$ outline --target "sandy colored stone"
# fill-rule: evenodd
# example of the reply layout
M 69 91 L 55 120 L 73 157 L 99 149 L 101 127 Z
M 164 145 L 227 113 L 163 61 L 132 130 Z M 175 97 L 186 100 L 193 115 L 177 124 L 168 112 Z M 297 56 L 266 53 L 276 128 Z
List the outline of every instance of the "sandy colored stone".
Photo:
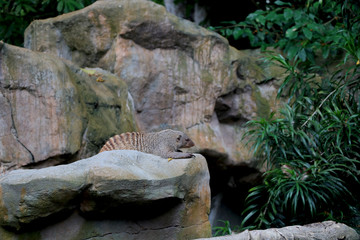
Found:
M 276 95 L 278 81 L 283 78 L 283 70 L 260 60 L 263 56 L 257 51 L 239 51 L 229 45 L 228 41 L 220 35 L 171 14 L 163 7 L 151 1 L 137 0 L 101 0 L 81 10 L 49 19 L 34 21 L 27 29 L 25 35 L 25 46 L 30 49 L 56 55 L 69 60 L 80 66 L 100 67 L 113 73 L 126 81 L 134 101 L 136 123 L 141 131 L 150 131 L 168 128 L 177 128 L 186 132 L 194 139 L 199 150 L 207 155 L 209 150 L 225 156 L 224 161 L 229 165 L 246 164 L 257 167 L 257 163 L 241 139 L 245 131 L 244 123 L 254 117 L 265 116 L 277 108 L 278 102 L 272 99 Z
M 130 131 L 136 129 L 133 114 L 132 102 L 128 94 L 126 83 L 111 73 L 97 69 L 90 73 L 83 69 L 75 67 L 72 63 L 50 55 L 36 52 L 2 43 L 0 49 L 0 103 L 2 107 L 0 114 L 0 162 L 6 166 L 15 167 L 49 161 L 49 165 L 60 162 L 72 160 L 97 153 L 100 145 L 116 131 Z

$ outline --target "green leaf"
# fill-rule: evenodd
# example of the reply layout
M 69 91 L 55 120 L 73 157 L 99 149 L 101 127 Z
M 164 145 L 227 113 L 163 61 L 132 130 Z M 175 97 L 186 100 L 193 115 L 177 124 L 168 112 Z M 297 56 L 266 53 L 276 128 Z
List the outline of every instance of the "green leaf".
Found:
M 289 9 L 291 8 L 286 8 L 284 11 L 284 17 L 287 21 L 291 19 L 293 16 L 294 15 L 293 10 Z
M 255 214 L 260 210 L 255 210 L 253 211 L 252 211 L 248 214 L 247 215 L 243 220 L 242 223 L 242 225 L 246 222 Z
M 299 57 L 303 62 L 306 61 L 306 52 L 304 48 L 302 48 L 299 53 L 298 55 Z
M 307 28 L 303 28 L 303 32 L 306 38 L 310 40 L 312 39 L 312 35 L 313 35 L 311 30 Z
M 320 25 L 314 22 L 309 22 L 311 23 L 307 24 L 307 28 L 309 29 L 317 32 L 320 31 L 321 27 L 319 26 Z
M 325 57 L 325 59 L 329 56 L 330 48 L 327 46 L 326 46 L 322 48 L 322 53 L 324 59 Z
M 294 39 L 298 36 L 297 27 L 294 26 L 294 27 L 288 29 L 286 32 L 285 36 L 290 39 Z
M 228 28 L 227 30 L 226 28 L 226 36 L 228 37 L 232 35 L 233 34 L 233 30 Z
M 243 30 L 240 28 L 236 27 L 233 32 L 233 36 L 235 40 L 239 39 L 243 33 Z
M 291 6 L 291 3 L 285 2 L 278 0 L 274 2 L 276 5 L 282 6 L 286 5 Z
M 292 44 L 287 51 L 288 57 L 291 59 L 295 57 L 299 50 L 299 47 L 293 44 Z
M 275 11 L 271 11 L 270 13 L 266 15 L 266 20 L 271 21 L 275 21 L 277 19 L 278 15 Z
M 301 10 L 295 10 L 294 13 L 294 18 L 296 22 L 297 22 L 302 19 L 302 18 L 304 14 L 305 13 Z
M 57 9 L 57 10 L 59 13 L 62 12 L 64 4 L 65 3 L 61 0 L 58 2 Z
M 258 15 L 255 19 L 256 21 L 263 25 L 265 25 L 266 20 L 265 16 L 261 15 Z
M 264 32 L 259 32 L 258 31 L 257 36 L 261 41 L 264 41 L 265 37 L 265 36 Z
M 15 14 L 17 15 L 21 15 L 20 12 L 21 14 L 22 6 L 20 4 L 16 6 L 18 7 L 15 8 Z

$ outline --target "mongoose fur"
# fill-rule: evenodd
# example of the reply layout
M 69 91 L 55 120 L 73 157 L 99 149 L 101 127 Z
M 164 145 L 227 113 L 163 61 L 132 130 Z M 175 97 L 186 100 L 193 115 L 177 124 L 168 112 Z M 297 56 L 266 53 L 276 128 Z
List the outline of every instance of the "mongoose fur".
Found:
M 156 155 L 166 158 L 172 159 L 187 158 L 193 157 L 192 153 L 184 153 L 180 151 L 180 148 L 189 148 L 195 145 L 193 141 L 183 132 L 182 132 L 169 129 L 158 132 L 147 133 L 135 132 L 129 132 L 114 136 L 109 139 L 102 148 L 100 152 L 106 151 L 117 150 L 135 150 Z

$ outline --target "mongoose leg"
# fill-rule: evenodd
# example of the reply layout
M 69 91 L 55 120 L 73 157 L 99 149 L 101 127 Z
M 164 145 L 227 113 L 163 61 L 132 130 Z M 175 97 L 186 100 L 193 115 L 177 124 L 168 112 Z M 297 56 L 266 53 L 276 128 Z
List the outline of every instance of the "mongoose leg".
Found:
M 167 159 L 168 158 L 177 159 L 186 158 L 190 158 L 194 156 L 194 155 L 190 153 L 176 152 L 170 152 L 166 154 Z

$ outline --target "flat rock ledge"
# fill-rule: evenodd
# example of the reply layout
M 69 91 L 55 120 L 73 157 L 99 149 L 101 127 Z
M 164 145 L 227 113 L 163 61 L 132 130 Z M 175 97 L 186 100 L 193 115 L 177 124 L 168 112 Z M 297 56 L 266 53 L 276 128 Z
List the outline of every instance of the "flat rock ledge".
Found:
M 205 158 L 197 153 L 193 159 L 178 159 L 169 161 L 154 155 L 142 153 L 137 151 L 119 150 L 105 152 L 73 163 L 40 169 L 22 170 L 16 170 L 6 173 L 0 177 L 0 240 L 11 239 L 118 239 L 191 239 L 211 236 L 211 228 L 208 218 L 210 202 L 209 174 Z
M 282 240 L 286 239 L 309 240 L 320 240 L 324 239 L 329 240 L 359 240 L 360 238 L 359 234 L 355 230 L 350 227 L 346 225 L 341 223 L 337 223 L 333 221 L 326 221 L 322 222 L 309 224 L 302 226 L 298 225 L 281 228 L 275 228 L 263 230 L 257 230 L 249 231 L 247 230 L 241 233 L 227 236 L 216 237 L 212 238 L 202 238 L 196 240 L 209 240 L 207 239 L 216 240 L 265 240 Z

